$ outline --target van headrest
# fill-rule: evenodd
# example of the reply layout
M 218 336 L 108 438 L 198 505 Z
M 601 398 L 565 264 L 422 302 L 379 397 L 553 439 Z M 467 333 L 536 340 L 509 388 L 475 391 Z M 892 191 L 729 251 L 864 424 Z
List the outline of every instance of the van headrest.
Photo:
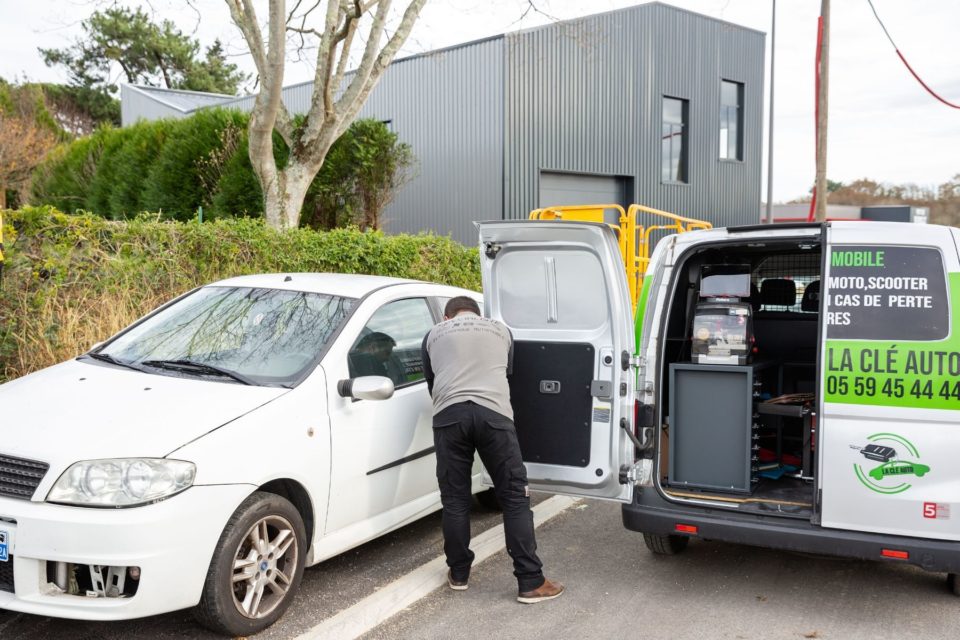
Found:
M 761 284 L 761 300 L 764 307 L 776 305 L 779 306 L 792 306 L 796 304 L 796 286 L 794 280 L 780 279 L 766 279 Z
M 801 310 L 805 312 L 818 312 L 820 307 L 820 280 L 809 282 L 804 291 L 801 303 Z
M 760 291 L 756 284 L 751 282 L 750 289 L 751 292 L 749 297 L 745 301 L 750 303 L 752 308 L 752 312 L 755 313 L 759 311 L 761 307 L 761 300 Z

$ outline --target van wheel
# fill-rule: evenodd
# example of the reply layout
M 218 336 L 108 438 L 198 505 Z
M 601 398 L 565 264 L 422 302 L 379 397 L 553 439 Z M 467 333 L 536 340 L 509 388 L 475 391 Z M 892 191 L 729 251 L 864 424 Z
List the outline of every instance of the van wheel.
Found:
M 478 503 L 484 508 L 491 511 L 502 511 L 502 508 L 497 497 L 494 489 L 491 488 L 474 495 Z
M 684 536 L 648 534 L 644 532 L 643 536 L 645 544 L 652 553 L 660 555 L 674 555 L 680 552 L 686 548 L 690 538 Z
M 204 626 L 218 633 L 233 636 L 248 636 L 258 633 L 278 620 L 290 604 L 299 586 L 304 570 L 306 547 L 306 533 L 300 514 L 290 502 L 281 496 L 264 492 L 255 492 L 240 505 L 229 520 L 220 538 L 213 555 L 200 601 L 194 611 L 196 619 Z
M 958 574 L 954 573 L 949 573 L 947 576 L 947 585 L 952 594 L 956 596 L 960 596 L 960 579 L 958 579 Z

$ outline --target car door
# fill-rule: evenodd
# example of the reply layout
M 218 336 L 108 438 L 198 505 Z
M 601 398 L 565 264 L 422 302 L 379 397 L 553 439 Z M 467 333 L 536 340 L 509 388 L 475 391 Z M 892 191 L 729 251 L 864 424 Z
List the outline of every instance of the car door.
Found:
M 405 517 L 403 507 L 421 499 L 429 502 L 437 490 L 432 432 L 432 405 L 424 379 L 420 350 L 423 337 L 436 321 L 425 297 L 410 297 L 375 305 L 360 328 L 341 336 L 338 342 L 347 345 L 325 363 L 331 381 L 370 375 L 390 376 L 396 386 L 393 396 L 386 400 L 354 400 L 333 394 L 330 403 L 332 466 L 327 531 L 331 532 L 374 518 L 374 528 L 382 530 Z M 384 515 L 394 509 L 399 510 L 394 516 Z
M 823 526 L 949 540 L 960 540 L 960 499 L 957 461 L 960 453 L 960 318 L 957 314 L 960 292 L 960 264 L 950 229 L 937 226 L 877 223 L 833 224 L 828 231 L 828 252 L 822 284 L 823 304 L 821 335 L 825 336 L 821 361 L 820 395 L 823 399 L 819 438 Z
M 607 225 L 569 222 L 508 221 L 479 223 L 480 247 L 485 314 L 504 323 L 514 335 L 514 356 L 510 387 L 517 432 L 531 488 L 561 494 L 631 501 L 633 484 L 621 482 L 621 473 L 634 464 L 634 447 L 626 431 L 634 429 L 635 371 L 632 365 L 633 339 L 630 296 L 616 238 Z

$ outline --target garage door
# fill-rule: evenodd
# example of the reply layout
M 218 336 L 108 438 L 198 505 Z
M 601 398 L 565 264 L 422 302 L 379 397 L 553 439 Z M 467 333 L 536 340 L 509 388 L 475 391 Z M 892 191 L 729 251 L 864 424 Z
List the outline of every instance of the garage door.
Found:
M 566 205 L 607 204 L 619 204 L 624 207 L 629 204 L 627 190 L 629 179 L 621 177 L 549 172 L 540 172 L 539 207 Z

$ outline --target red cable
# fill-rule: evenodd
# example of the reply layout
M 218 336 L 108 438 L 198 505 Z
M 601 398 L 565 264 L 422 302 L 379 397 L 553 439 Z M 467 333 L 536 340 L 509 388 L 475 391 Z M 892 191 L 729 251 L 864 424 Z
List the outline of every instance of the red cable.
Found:
M 898 56 L 913 76 L 929 94 L 944 104 L 952 108 L 960 109 L 960 105 L 954 104 L 944 99 L 929 87 L 912 68 L 893 40 L 891 36 L 876 10 L 873 4 L 872 0 L 866 0 L 876 19 L 888 40 L 891 44 Z
M 952 103 L 943 98 L 928 86 L 912 68 L 909 64 L 906 59 L 900 51 L 896 48 L 896 53 L 913 76 L 921 85 L 929 93 L 938 100 L 951 108 L 960 109 L 960 105 Z

